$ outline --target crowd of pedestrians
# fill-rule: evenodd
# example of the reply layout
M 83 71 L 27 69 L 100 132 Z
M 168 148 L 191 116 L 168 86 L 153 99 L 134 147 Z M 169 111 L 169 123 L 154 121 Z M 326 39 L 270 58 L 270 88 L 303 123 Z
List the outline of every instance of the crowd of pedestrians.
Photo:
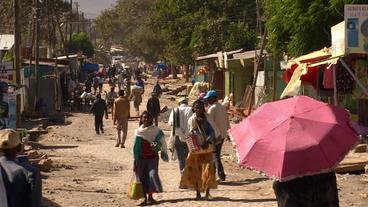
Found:
M 106 95 L 106 102 L 98 95 L 90 110 L 95 116 L 95 124 L 96 134 L 103 133 L 103 127 L 102 120 L 105 113 L 107 119 L 107 108 L 111 108 L 113 122 L 117 129 L 117 134 L 116 147 L 125 148 L 125 143 L 127 138 L 128 126 L 128 120 L 131 116 L 130 111 L 130 103 L 131 101 L 139 119 L 139 126 L 135 132 L 133 150 L 134 160 L 133 171 L 142 183 L 144 195 L 144 199 L 141 205 L 150 205 L 156 203 L 153 194 L 162 192 L 163 188 L 158 174 L 159 168 L 159 158 L 165 161 L 169 160 L 168 152 L 172 153 L 170 158 L 178 160 L 181 177 L 179 188 L 184 189 L 193 189 L 196 193 L 195 199 L 202 199 L 201 193 L 205 193 L 204 198 L 209 200 L 213 198 L 210 193 L 210 189 L 217 188 L 218 182 L 225 181 L 226 175 L 221 160 L 221 151 L 224 141 L 227 137 L 227 131 L 230 127 L 227 115 L 227 111 L 226 107 L 219 103 L 217 92 L 213 90 L 209 91 L 193 103 L 193 107 L 189 106 L 188 99 L 185 97 L 178 99 L 178 106 L 171 110 L 168 123 L 172 128 L 167 145 L 163 131 L 159 127 L 158 118 L 161 112 L 160 99 L 162 91 L 159 81 L 156 82 L 146 105 L 146 109 L 140 114 L 139 107 L 142 102 L 142 96 L 145 91 L 144 82 L 140 76 L 137 76 L 137 80 L 131 88 L 129 97 L 121 85 L 117 97 L 114 86 L 109 83 L 111 89 Z M 187 139 L 193 135 L 198 135 L 205 138 L 199 147 L 204 151 L 199 153 L 190 150 L 187 143 Z

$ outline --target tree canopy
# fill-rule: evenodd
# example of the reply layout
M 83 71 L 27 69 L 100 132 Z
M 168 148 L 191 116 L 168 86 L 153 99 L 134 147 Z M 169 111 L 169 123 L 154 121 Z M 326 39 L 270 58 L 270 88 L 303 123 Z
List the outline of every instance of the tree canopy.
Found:
M 140 1 L 128 0 L 120 0 L 115 8 L 105 11 L 102 15 L 97 18 L 96 23 L 104 42 L 119 43 L 128 50 L 129 55 L 139 56 L 149 61 L 160 60 L 165 60 L 171 63 L 178 64 L 189 64 L 195 56 L 224 51 L 239 49 L 253 49 L 257 41 L 254 29 L 256 19 L 249 16 L 255 16 L 254 1 L 246 0 L 229 0 L 225 1 L 217 0 L 147 0 Z M 117 29 L 120 32 L 118 38 L 114 34 Z
M 330 27 L 344 20 L 344 4 L 348 4 L 367 3 L 367 0 L 311 0 L 307 1 L 303 0 L 266 0 L 265 5 L 265 9 L 269 39 L 268 46 L 273 50 L 281 52 L 286 52 L 292 56 L 296 56 L 304 54 L 308 52 L 330 46 L 331 42 Z
M 68 43 L 67 47 L 69 52 L 73 53 L 77 53 L 81 51 L 84 53 L 82 54 L 89 56 L 87 57 L 91 57 L 94 53 L 94 48 L 92 43 L 87 33 L 83 32 L 79 33 L 73 33 L 71 38 Z

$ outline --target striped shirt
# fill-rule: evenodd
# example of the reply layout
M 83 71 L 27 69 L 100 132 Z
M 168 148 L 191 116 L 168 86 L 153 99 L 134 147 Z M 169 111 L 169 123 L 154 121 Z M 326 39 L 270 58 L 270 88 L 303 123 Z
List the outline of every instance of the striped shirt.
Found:
M 141 159 L 149 159 L 158 157 L 158 155 L 153 149 L 151 145 L 147 140 L 144 139 L 143 138 L 141 143 L 142 145 L 142 154 Z

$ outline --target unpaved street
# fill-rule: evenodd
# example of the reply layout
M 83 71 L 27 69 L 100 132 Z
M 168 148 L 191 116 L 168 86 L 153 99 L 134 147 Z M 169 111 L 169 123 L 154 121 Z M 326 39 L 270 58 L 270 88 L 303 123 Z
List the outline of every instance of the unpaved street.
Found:
M 50 133 L 41 137 L 38 148 L 52 159 L 54 167 L 51 172 L 43 173 L 43 194 L 46 206 L 124 206 L 136 206 L 139 201 L 133 201 L 127 198 L 126 193 L 128 184 L 132 175 L 132 149 L 134 129 L 139 125 L 137 120 L 129 122 L 129 133 L 125 149 L 115 148 L 115 127 L 112 123 L 111 118 L 105 122 L 105 134 L 96 136 L 93 126 L 93 115 L 81 113 L 73 113 L 68 119 L 72 124 L 53 127 Z M 153 195 L 159 202 L 158 206 L 253 206 L 258 207 L 267 206 L 272 207 L 277 206 L 272 188 L 272 181 L 254 172 L 239 168 L 236 163 L 236 157 L 230 142 L 226 142 L 223 153 L 223 157 L 227 178 L 226 182 L 220 184 L 216 190 L 212 190 L 213 201 L 194 201 L 195 192 L 178 189 L 180 178 L 177 161 L 160 162 L 159 172 L 165 192 Z M 368 201 L 364 194 L 368 188 L 368 184 L 361 181 L 363 175 L 343 175 L 338 177 L 341 206 L 356 206 L 363 207 Z M 165 131 L 165 135 L 169 135 L 169 127 L 165 122 L 166 113 L 159 124 Z M 170 109 L 175 105 L 175 101 L 169 101 L 165 95 L 162 99 L 162 106 L 167 105 Z M 151 92 L 152 85 L 148 85 L 146 90 Z M 145 107 L 146 96 L 141 108 Z

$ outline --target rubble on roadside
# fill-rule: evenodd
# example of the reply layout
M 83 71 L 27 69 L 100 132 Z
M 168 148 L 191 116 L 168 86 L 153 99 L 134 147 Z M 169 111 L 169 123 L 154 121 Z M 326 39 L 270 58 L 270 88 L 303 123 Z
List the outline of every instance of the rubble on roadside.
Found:
M 53 163 L 51 159 L 45 154 L 40 152 L 33 149 L 24 152 L 24 156 L 25 154 L 28 158 L 30 164 L 38 168 L 39 168 L 39 170 L 44 172 L 48 172 L 52 169 L 53 165 Z
M 336 169 L 337 174 L 338 173 L 354 173 L 359 172 L 364 173 L 364 172 L 368 174 L 368 148 L 367 144 L 359 144 L 351 151 L 339 165 Z

